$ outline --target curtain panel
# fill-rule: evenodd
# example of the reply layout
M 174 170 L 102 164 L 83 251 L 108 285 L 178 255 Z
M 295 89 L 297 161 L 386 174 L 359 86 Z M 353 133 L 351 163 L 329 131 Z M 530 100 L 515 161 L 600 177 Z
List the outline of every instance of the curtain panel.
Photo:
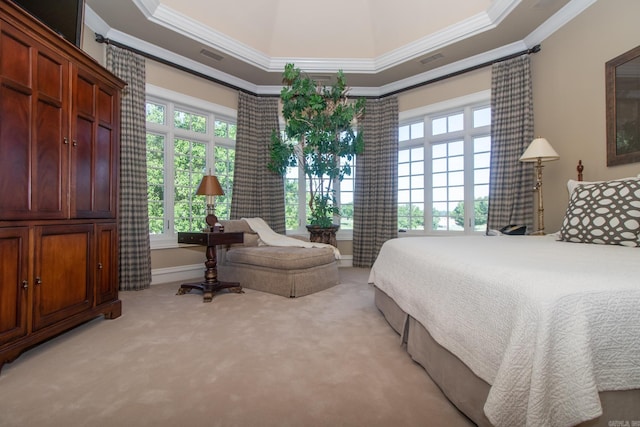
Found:
M 530 230 L 533 226 L 533 173 L 532 164 L 520 162 L 519 158 L 533 139 L 533 109 L 532 86 L 530 72 L 530 59 L 527 54 L 513 59 L 496 63 L 492 67 L 491 107 L 492 111 L 492 138 L 487 229 L 499 229 L 510 224 L 526 225 Z
M 143 57 L 131 51 L 108 45 L 106 50 L 107 54 L 107 68 L 128 84 L 122 92 L 121 111 L 120 173 L 119 238 L 119 289 L 124 291 L 145 289 L 151 285 L 151 263 L 149 234 L 146 156 L 146 122 L 145 61 Z
M 354 195 L 353 263 L 354 267 L 371 267 L 375 260 L 384 242 L 397 236 L 398 135 L 398 108 L 397 97 L 393 96 L 379 100 L 367 100 L 365 108 L 365 116 L 362 121 L 362 127 L 364 142 L 364 152 L 357 155 Z
M 235 165 L 231 203 L 231 219 L 239 219 L 245 217 L 259 217 L 265 220 L 274 231 L 285 234 L 285 227 L 284 177 L 269 170 L 267 166 L 270 158 L 271 131 L 280 132 L 278 114 L 279 99 L 259 97 L 240 92 L 238 102 Z

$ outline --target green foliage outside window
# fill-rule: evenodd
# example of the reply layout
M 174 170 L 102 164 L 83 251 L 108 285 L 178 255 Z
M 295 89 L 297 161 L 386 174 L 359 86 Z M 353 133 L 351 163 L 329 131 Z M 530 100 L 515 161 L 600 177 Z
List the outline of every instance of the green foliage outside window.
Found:
M 149 232 L 152 234 L 162 234 L 164 227 L 164 150 L 164 137 L 160 135 L 147 134 L 146 138 L 147 152 L 147 182 L 148 202 Z
M 474 206 L 474 221 L 475 227 L 486 225 L 487 221 L 488 209 L 488 197 L 484 197 L 475 201 Z M 453 211 L 451 216 L 454 220 L 457 225 L 463 227 L 465 222 L 464 215 L 464 202 L 459 202 L 455 209 Z

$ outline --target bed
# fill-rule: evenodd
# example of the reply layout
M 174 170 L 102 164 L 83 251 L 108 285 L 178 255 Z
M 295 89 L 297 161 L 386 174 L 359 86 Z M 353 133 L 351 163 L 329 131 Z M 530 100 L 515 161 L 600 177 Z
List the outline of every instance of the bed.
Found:
M 571 197 L 561 230 L 556 234 L 544 236 L 505 236 L 413 237 L 392 239 L 384 244 L 372 268 L 369 280 L 375 287 L 375 303 L 390 324 L 400 334 L 410 356 L 423 366 L 449 399 L 476 424 L 499 426 L 627 426 L 640 425 L 640 248 L 638 242 L 640 227 L 640 176 L 597 183 L 569 182 Z

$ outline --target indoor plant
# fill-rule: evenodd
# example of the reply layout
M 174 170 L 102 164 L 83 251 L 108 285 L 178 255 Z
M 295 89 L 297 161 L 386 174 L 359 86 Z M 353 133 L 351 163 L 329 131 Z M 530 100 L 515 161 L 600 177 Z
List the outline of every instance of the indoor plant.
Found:
M 309 214 L 307 227 L 311 233 L 311 239 L 314 240 L 313 228 L 334 228 L 334 237 L 338 226 L 333 224 L 333 215 L 340 215 L 336 201 L 334 184 L 350 174 L 355 155 L 363 151 L 363 132 L 354 130 L 358 120 L 363 117 L 365 100 L 361 98 L 354 100 L 348 100 L 348 89 L 343 72 L 339 70 L 334 84 L 325 86 L 320 84 L 292 64 L 286 64 L 282 79 L 286 85 L 281 92 L 282 112 L 285 123 L 283 135 L 272 131 L 269 169 L 284 176 L 288 167 L 302 166 L 307 182 Z

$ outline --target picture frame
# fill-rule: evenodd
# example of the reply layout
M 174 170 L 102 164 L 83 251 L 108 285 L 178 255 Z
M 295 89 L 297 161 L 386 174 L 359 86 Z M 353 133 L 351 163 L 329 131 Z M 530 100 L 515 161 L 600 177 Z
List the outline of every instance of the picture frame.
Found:
M 607 166 L 613 166 L 631 163 L 640 162 L 640 45 L 605 63 L 606 112 L 607 154 Z

